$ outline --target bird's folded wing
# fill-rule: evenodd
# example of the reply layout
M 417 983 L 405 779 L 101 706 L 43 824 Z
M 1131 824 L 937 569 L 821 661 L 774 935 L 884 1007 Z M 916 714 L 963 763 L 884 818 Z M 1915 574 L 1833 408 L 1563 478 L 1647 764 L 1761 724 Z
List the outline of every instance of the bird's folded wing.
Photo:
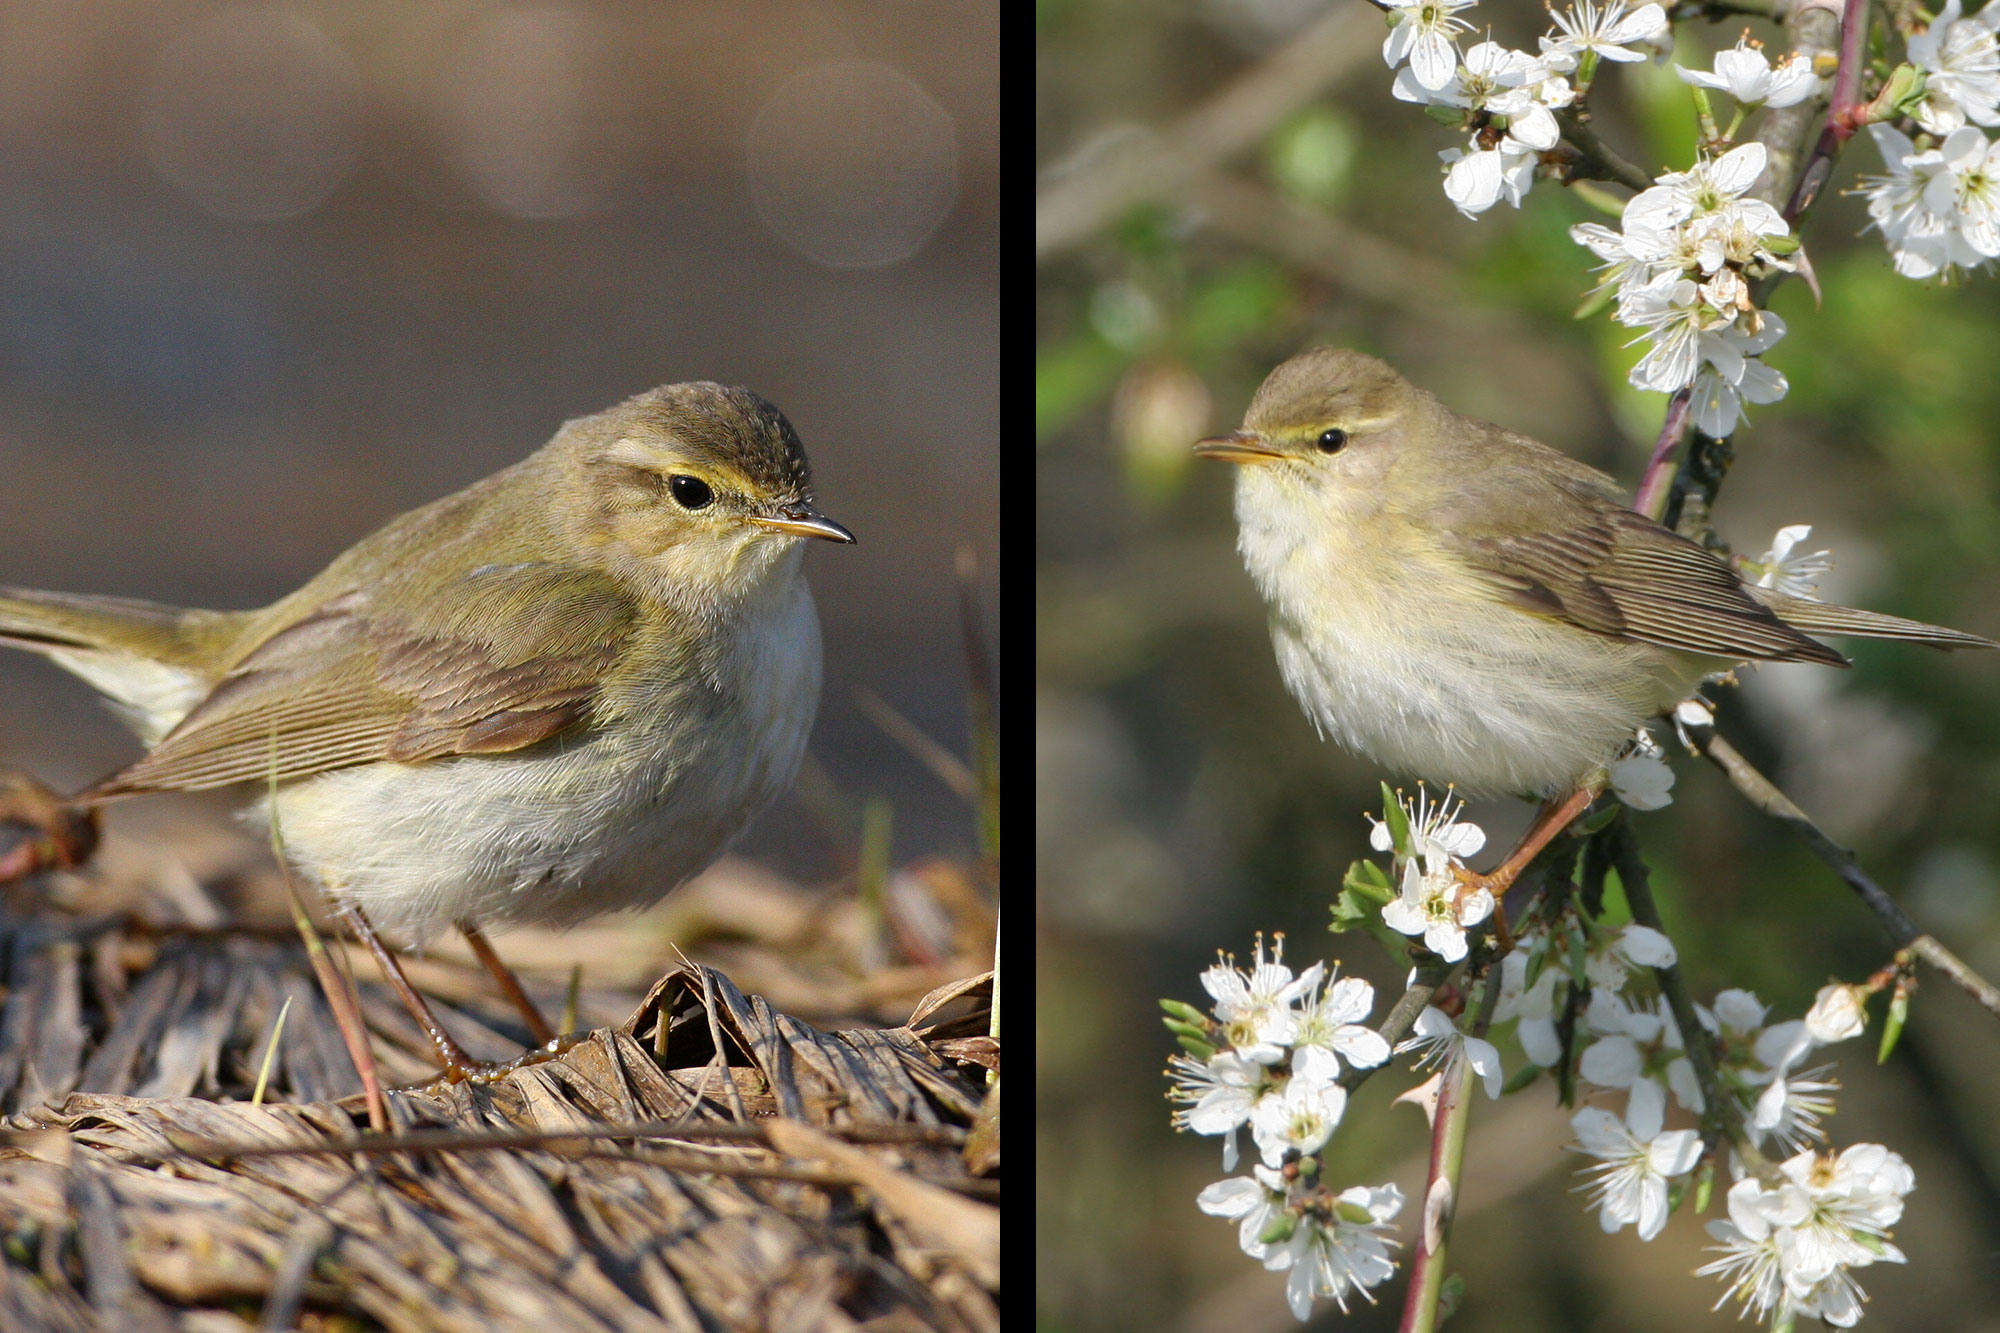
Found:
M 446 756 L 512 751 L 544 740 L 586 719 L 636 614 L 631 598 L 603 574 L 540 563 L 485 567 L 439 585 L 413 605 L 379 610 L 359 591 L 334 597 L 259 643 L 147 756 L 84 794 L 99 797 L 141 790 L 211 788 L 243 781 L 289 780 L 322 771 L 381 760 L 413 762 Z
M 1547 514 L 1509 514 L 1509 529 L 1502 532 L 1470 511 L 1468 521 L 1440 529 L 1453 550 L 1517 606 L 1594 632 L 1732 660 L 1809 661 L 1845 667 L 1842 656 L 1793 628 L 1748 593 L 1735 571 L 1711 552 L 1635 512 L 1586 494 L 1558 492 Z

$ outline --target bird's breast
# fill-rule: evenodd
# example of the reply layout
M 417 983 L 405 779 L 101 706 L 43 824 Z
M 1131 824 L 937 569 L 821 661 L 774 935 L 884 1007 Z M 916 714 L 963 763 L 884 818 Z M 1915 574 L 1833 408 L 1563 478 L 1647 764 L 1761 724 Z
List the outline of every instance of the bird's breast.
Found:
M 795 776 L 816 709 L 821 669 L 819 629 L 810 595 L 801 577 L 716 627 L 708 640 L 626 660 L 591 723 L 516 753 L 461 756 L 412 764 L 375 763 L 328 772 L 287 786 L 278 793 L 277 813 L 291 858 L 331 889 L 360 903 L 380 924 L 418 934 L 456 919 L 567 925 L 603 912 L 649 904 L 710 864 Z
M 1507 604 L 1443 550 L 1358 525 L 1333 524 L 1320 531 L 1245 523 L 1241 531 L 1244 559 L 1267 602 L 1278 663 L 1287 687 L 1323 735 L 1395 772 L 1479 792 L 1522 793 L 1566 790 L 1609 760 L 1640 724 L 1680 697 L 1690 682 L 1681 678 L 1665 650 L 1603 636 Z

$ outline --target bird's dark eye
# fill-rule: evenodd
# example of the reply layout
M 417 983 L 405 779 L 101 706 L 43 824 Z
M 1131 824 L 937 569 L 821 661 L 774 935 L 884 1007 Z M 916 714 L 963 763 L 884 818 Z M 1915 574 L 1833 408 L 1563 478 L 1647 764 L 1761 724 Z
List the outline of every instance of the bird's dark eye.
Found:
M 1348 442 L 1348 433 L 1340 428 L 1330 428 L 1321 433 L 1316 442 L 1317 448 L 1322 452 L 1328 454 L 1338 453 Z
M 685 474 L 676 474 L 669 477 L 668 484 L 671 495 L 680 506 L 689 510 L 699 510 L 710 504 L 714 498 L 711 487 L 698 477 Z

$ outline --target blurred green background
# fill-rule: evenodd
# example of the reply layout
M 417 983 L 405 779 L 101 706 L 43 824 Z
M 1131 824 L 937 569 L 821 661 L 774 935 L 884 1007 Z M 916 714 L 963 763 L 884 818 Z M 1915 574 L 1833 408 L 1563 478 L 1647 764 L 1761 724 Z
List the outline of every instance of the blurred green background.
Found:
M 997 23 L 985 7 L 812 0 L 216 4 L 112 0 L 66 5 L 0 0 L 0 582 L 218 607 L 259 606 L 289 591 L 389 517 L 461 487 L 539 448 L 563 422 L 662 383 L 705 378 L 751 386 L 786 411 L 810 449 L 821 506 L 859 534 L 858 547 L 811 551 L 807 565 L 826 633 L 826 688 L 810 755 L 849 814 L 872 796 L 894 804 L 897 859 L 971 851 L 966 807 L 856 703 L 864 688 L 956 753 L 966 744 L 966 691 L 952 562 L 960 545 L 977 556 L 986 607 L 997 585 Z M 45 662 L 0 653 L 0 759 L 69 789 L 131 760 L 137 744 L 85 687 Z M 795 876 L 823 881 L 843 869 L 824 828 L 791 796 L 756 824 L 741 848 Z M 155 802 L 119 806 L 118 823 L 159 818 Z
M 1401 982 L 1369 941 L 1325 933 L 1327 905 L 1347 863 L 1362 854 L 1381 773 L 1318 740 L 1279 683 L 1257 597 L 1234 552 L 1229 475 L 1188 456 L 1194 438 L 1233 425 L 1261 376 L 1299 348 L 1322 341 L 1378 353 L 1458 410 L 1532 434 L 1635 485 L 1665 401 L 1627 388 L 1627 329 L 1570 318 L 1592 279 L 1567 227 L 1599 215 L 1556 185 L 1471 222 L 1444 199 L 1436 155 L 1454 136 L 1390 95 L 1379 14 L 1358 0 L 1041 0 L 1037 12 L 1037 446 L 1038 1314 L 1043 1329 L 1252 1330 L 1291 1327 L 1281 1281 L 1238 1253 L 1232 1224 L 1200 1215 L 1193 1196 L 1222 1175 L 1216 1142 L 1171 1133 L 1160 1071 L 1171 1049 L 1155 999 L 1202 999 L 1196 976 L 1220 947 L 1247 955 L 1253 930 L 1285 930 L 1294 966 L 1334 955 L 1384 989 L 1378 1017 Z M 1754 410 L 1714 519 L 1724 538 L 1754 556 L 1781 524 L 1807 522 L 1837 561 L 1822 596 L 2000 635 L 1999 283 L 1983 277 L 1950 289 L 1896 278 L 1849 185 L 1880 162 L 1856 142 L 1804 234 L 1825 297 L 1789 281 L 1773 301 L 1792 333 L 1767 357 L 1793 384 L 1787 400 Z M 2000 660 L 1851 642 L 1855 671 L 1766 666 L 1723 695 L 1722 726 L 1929 928 L 1990 977 L 2000 972 Z M 1874 1036 L 1840 1047 L 1833 1142 L 1882 1141 L 1911 1160 L 1919 1180 L 1896 1238 L 1911 1260 L 1858 1274 L 1872 1299 L 1864 1329 L 2000 1328 L 2000 1023 L 1932 977 L 1889 1064 L 1872 1063 Z M 1690 1277 L 1707 1237 L 1685 1209 L 1653 1244 L 1603 1235 L 1576 1195 L 1565 1119 L 1547 1082 L 1475 1111 L 1453 1264 L 1469 1284 L 1454 1330 L 1654 1330 L 1734 1326 L 1712 1279 Z M 1674 805 L 1637 823 L 1696 997 L 1742 985 L 1793 1018 L 1831 976 L 1857 981 L 1889 958 L 1877 924 L 1824 867 L 1740 800 L 1714 769 L 1679 755 Z M 1595 102 L 1605 136 L 1649 170 L 1685 167 L 1693 149 L 1686 94 L 1669 67 L 1611 70 Z M 1336 1180 L 1420 1188 L 1427 1136 L 1418 1112 L 1388 1102 L 1413 1080 L 1396 1072 L 1365 1084 L 1331 1150 Z M 1539 5 L 1489 3 L 1468 14 L 1505 44 L 1530 47 L 1543 22 Z M 1682 23 L 1682 60 L 1702 65 L 1742 27 Z M 1525 805 L 1485 801 L 1470 812 L 1502 848 L 1527 821 Z M 1401 1280 L 1378 1307 L 1316 1322 L 1360 1329 L 1394 1326 Z

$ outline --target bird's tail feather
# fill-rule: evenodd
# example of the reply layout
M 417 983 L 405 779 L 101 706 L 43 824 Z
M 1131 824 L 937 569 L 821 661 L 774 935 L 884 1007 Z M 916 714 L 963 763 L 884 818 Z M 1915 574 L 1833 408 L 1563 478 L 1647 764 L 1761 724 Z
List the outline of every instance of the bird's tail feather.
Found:
M 1971 633 L 1899 617 L 1802 598 L 1788 596 L 1763 589 L 1749 589 L 1786 623 L 1808 632 L 1846 634 L 1861 637 L 1917 643 L 1942 649 L 1971 648 L 2000 649 L 2000 643 Z
M 177 667 L 197 667 L 209 658 L 209 635 L 230 617 L 224 614 L 192 611 L 134 599 L 0 587 L 0 643 L 46 653 L 81 651 L 135 656 Z

